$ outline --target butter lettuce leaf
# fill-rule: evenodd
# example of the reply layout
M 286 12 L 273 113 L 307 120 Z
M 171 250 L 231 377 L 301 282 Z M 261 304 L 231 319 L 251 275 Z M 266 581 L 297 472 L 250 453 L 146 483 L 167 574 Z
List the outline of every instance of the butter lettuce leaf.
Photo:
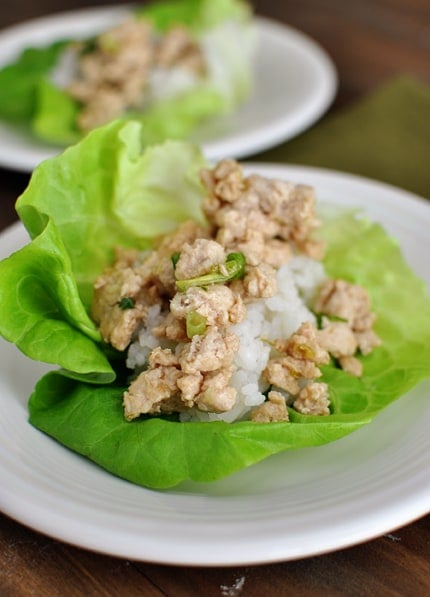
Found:
M 186 479 L 202 482 L 214 481 L 278 452 L 310 445 L 314 446 L 336 440 L 367 423 L 369 419 L 364 413 L 359 416 L 333 417 L 322 423 L 322 418 L 314 417 L 305 424 L 285 423 L 257 424 L 249 422 L 227 423 L 223 422 L 199 423 L 182 423 L 168 418 L 150 417 L 127 423 L 123 417 L 122 398 L 123 388 L 112 385 L 95 387 L 69 379 L 55 372 L 50 372 L 39 381 L 29 403 L 31 423 L 69 448 L 85 456 L 112 473 L 136 484 L 159 489 L 172 487 Z
M 142 249 L 148 247 L 154 237 L 172 230 L 179 222 L 193 218 L 205 223 L 200 207 L 203 190 L 199 177 L 199 170 L 207 164 L 199 148 L 193 145 L 170 141 L 142 152 L 141 125 L 137 122 L 125 122 L 118 121 L 89 133 L 80 143 L 65 150 L 62 155 L 43 162 L 34 172 L 27 188 L 17 201 L 16 209 L 32 239 L 44 231 L 48 217 L 54 221 L 68 254 L 83 305 L 88 307 L 92 299 L 92 286 L 95 278 L 113 258 L 113 251 L 116 246 L 132 247 Z
M 46 47 L 38 48 L 28 48 L 19 55 L 16 61 L 0 69 L 0 89 L 5 90 L 0 95 L 0 118 L 9 121 L 30 124 L 37 107 L 37 93 L 40 82 L 46 79 L 58 61 L 59 57 L 68 43 L 67 41 L 58 41 Z
M 218 0 L 215 2 L 212 0 L 166 0 L 168 1 L 156 2 L 137 9 L 135 14 L 139 17 L 144 17 L 150 19 L 158 30 L 162 32 L 177 24 L 181 24 L 185 25 L 196 34 L 200 34 L 229 20 L 233 20 L 241 22 L 248 20 L 251 14 L 250 5 L 241 0 Z
M 95 325 L 89 317 L 80 299 L 70 261 L 59 232 L 52 220 L 48 220 L 44 230 L 35 240 L 0 263 L 0 303 L 1 307 L 0 332 L 5 339 L 14 343 L 25 354 L 35 360 L 56 364 L 74 372 L 74 377 L 101 383 L 109 383 L 114 380 L 115 374 L 101 346 L 101 337 Z

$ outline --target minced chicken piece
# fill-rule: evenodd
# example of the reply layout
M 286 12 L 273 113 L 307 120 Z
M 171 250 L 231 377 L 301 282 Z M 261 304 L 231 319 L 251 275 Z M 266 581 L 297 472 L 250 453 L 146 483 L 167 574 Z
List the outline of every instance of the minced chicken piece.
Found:
M 205 61 L 200 47 L 191 37 L 186 28 L 180 25 L 176 25 L 166 32 L 166 33 L 160 40 L 156 49 L 155 58 L 155 63 L 159 66 L 166 68 L 180 67 L 188 69 L 194 72 L 202 74 L 205 70 Z
M 314 362 L 307 360 L 294 358 L 290 356 L 271 358 L 263 372 L 263 374 L 269 383 L 286 391 L 292 395 L 297 395 L 300 389 L 299 379 L 313 379 L 321 376 L 321 372 Z
M 154 413 L 177 411 L 180 403 L 177 382 L 181 374 L 177 360 L 169 349 L 156 348 L 151 355 L 148 369 L 140 374 L 132 383 L 124 395 L 123 401 L 125 416 L 127 420 L 131 420 L 137 417 L 141 414 Z
M 200 393 L 202 385 L 203 379 L 203 373 L 198 372 L 191 374 L 184 374 L 177 380 L 177 385 L 182 395 L 182 399 L 185 403 L 191 407 L 193 405 L 195 397 Z
M 169 311 L 161 323 L 152 329 L 153 335 L 159 338 L 166 338 L 173 341 L 180 342 L 187 342 L 188 338 L 186 328 L 186 319 L 179 319 Z
M 278 351 L 286 353 L 294 358 L 308 361 L 319 364 L 328 364 L 330 360 L 329 354 L 326 349 L 319 340 L 318 332 L 314 325 L 310 322 L 303 322 L 291 337 L 285 341 L 275 341 L 275 346 Z
M 367 291 L 361 286 L 342 280 L 335 280 L 329 279 L 321 287 L 315 301 L 314 306 L 315 311 L 324 315 L 322 319 L 322 328 L 319 332 L 319 340 L 332 356 L 338 359 L 340 366 L 353 375 L 360 376 L 362 372 L 362 367 L 348 357 L 353 357 L 358 348 L 363 355 L 368 354 L 382 342 L 372 328 L 376 318 L 376 314 L 371 311 L 371 300 Z M 330 321 L 330 317 L 334 317 L 344 321 Z
M 87 131 L 121 115 L 128 107 L 136 107 L 141 103 L 145 86 L 153 58 L 152 29 L 149 23 L 143 20 L 137 21 L 130 19 L 117 27 L 100 35 L 95 42 L 95 47 L 93 51 L 85 51 L 79 59 L 78 68 L 78 77 L 70 85 L 68 90 L 71 95 L 82 103 L 83 107 L 77 118 L 77 124 L 83 131 Z
M 355 336 L 358 343 L 358 346 L 362 354 L 365 355 L 370 354 L 373 350 L 373 349 L 381 344 L 381 340 L 373 330 L 369 329 L 364 331 L 356 331 Z
M 253 298 L 265 298 L 273 296 L 277 291 L 276 270 L 269 265 L 265 264 L 262 264 L 258 267 L 252 267 L 247 269 L 247 272 L 243 280 L 243 287 L 246 299 Z
M 349 283 L 343 280 L 338 280 L 328 279 L 322 286 L 315 301 L 314 306 L 316 312 L 335 317 L 345 320 L 354 331 L 363 331 L 371 328 L 375 320 L 375 316 L 371 311 L 371 301 L 368 292 L 362 287 L 358 285 Z
M 91 312 L 93 319 L 98 325 L 104 341 L 111 344 L 119 350 L 124 350 L 130 343 L 133 333 L 145 316 L 147 311 L 147 306 L 144 300 L 142 301 L 140 296 L 141 286 L 141 281 L 140 277 L 120 253 L 119 260 L 113 267 L 107 269 L 102 275 L 98 277 L 94 285 L 94 297 Z
M 224 263 L 226 258 L 226 254 L 223 246 L 213 240 L 198 238 L 192 244 L 186 243 L 181 248 L 175 270 L 175 276 L 177 280 L 181 280 L 198 277 L 210 272 L 213 267 Z
M 268 394 L 268 400 L 261 405 L 253 409 L 251 413 L 251 420 L 258 423 L 277 422 L 285 422 L 289 421 L 289 417 L 285 398 L 280 392 L 274 391 L 270 391 Z
M 204 203 L 203 208 L 207 214 L 215 213 L 219 208 L 221 201 L 230 203 L 238 199 L 242 192 L 244 187 L 242 169 L 238 161 L 225 159 L 220 161 L 213 169 L 203 169 L 200 174 L 202 182 L 206 187 L 209 193 Z
M 246 314 L 246 310 L 243 304 L 241 297 L 233 293 L 229 287 L 222 285 L 212 285 L 205 289 L 198 287 L 191 287 L 184 292 L 178 293 L 174 296 L 170 303 L 170 310 L 172 315 L 179 319 L 185 319 L 190 312 L 194 312 L 204 317 L 207 326 L 225 326 L 232 323 L 237 323 L 243 320 Z
M 270 384 L 287 392 L 292 395 L 296 395 L 301 390 L 296 376 L 291 374 L 291 372 L 284 364 L 283 360 L 280 358 L 278 359 L 270 359 L 268 362 L 266 367 L 263 372 L 263 376 L 268 382 Z
M 232 363 L 235 354 L 239 347 L 239 342 L 237 336 L 232 333 L 223 334 L 217 327 L 210 327 L 206 333 L 202 335 L 194 335 L 190 342 L 185 344 L 179 353 L 179 358 L 182 370 L 186 373 L 207 372 L 214 371 L 223 367 L 228 366 Z
M 230 378 L 235 369 L 232 365 L 222 368 L 218 370 L 205 373 L 200 393 L 196 396 L 195 401 L 196 406 L 201 410 L 211 412 L 220 413 L 228 411 L 234 406 L 237 393 L 236 389 L 229 385 Z
M 294 409 L 305 415 L 309 415 L 326 416 L 330 414 L 329 406 L 330 402 L 328 396 L 328 388 L 327 384 L 319 382 L 313 382 L 306 385 L 300 392 L 293 404 Z
M 175 254 L 180 253 L 183 247 L 188 244 L 192 244 L 197 238 L 204 239 L 209 235 L 207 229 L 190 220 L 181 224 L 173 231 L 164 236 L 160 241 L 156 241 L 154 250 L 143 262 L 138 269 L 139 273 L 146 284 L 154 284 L 160 295 L 172 296 L 176 291 L 176 279 L 172 259 Z
M 271 258 L 265 249 L 265 240 L 280 239 L 306 253 L 309 249 L 314 255 L 318 246 L 321 254 L 322 243 L 312 238 L 312 233 L 319 225 L 315 210 L 315 194 L 311 187 L 289 183 L 256 175 L 244 177 L 241 166 L 234 160 L 222 160 L 211 170 L 203 170 L 201 174 L 202 181 L 208 191 L 208 195 L 203 205 L 203 209 L 214 230 L 214 238 L 229 251 L 240 250 L 246 255 L 248 265 L 257 265 L 264 260 L 265 255 Z
M 354 333 L 347 323 L 339 322 L 331 322 L 328 320 L 323 321 L 323 328 L 318 331 L 318 340 L 323 348 L 336 358 L 354 355 L 358 347 L 358 343 Z

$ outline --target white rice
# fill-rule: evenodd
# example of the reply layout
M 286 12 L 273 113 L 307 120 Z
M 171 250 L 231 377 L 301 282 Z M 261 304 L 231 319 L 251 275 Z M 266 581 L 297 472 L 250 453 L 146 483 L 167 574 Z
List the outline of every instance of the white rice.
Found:
M 130 369 L 142 369 L 146 366 L 150 352 L 155 348 L 160 345 L 160 339 L 153 335 L 151 330 L 162 323 L 165 314 L 161 314 L 161 306 L 157 304 L 149 308 L 147 316 L 146 325 L 139 330 L 136 340 L 129 346 L 126 362 L 126 366 Z
M 281 267 L 277 274 L 278 291 L 275 296 L 265 299 L 259 299 L 247 305 L 247 316 L 244 321 L 230 328 L 239 337 L 240 347 L 235 359 L 236 370 L 231 379 L 231 384 L 237 391 L 236 404 L 232 410 L 221 414 L 206 413 L 194 408 L 180 416 L 183 421 L 197 420 L 201 421 L 222 420 L 229 422 L 245 418 L 251 409 L 265 401 L 263 392 L 267 389 L 260 378 L 269 358 L 271 350 L 270 342 L 276 339 L 285 339 L 291 336 L 304 321 L 315 322 L 314 315 L 307 306 L 314 295 L 318 287 L 326 277 L 322 263 L 305 256 L 297 256 Z M 140 330 L 136 339 L 130 346 L 126 363 L 130 369 L 144 369 L 151 350 L 160 344 L 160 340 L 151 333 L 152 328 L 161 323 L 165 314 L 160 312 L 160 306 L 156 305 L 149 309 L 146 327 Z
M 252 408 L 264 402 L 265 398 L 263 393 L 267 388 L 261 380 L 261 374 L 267 364 L 271 350 L 270 342 L 276 339 L 285 339 L 291 336 L 304 321 L 315 322 L 315 316 L 307 306 L 320 285 L 326 277 L 322 263 L 305 256 L 298 256 L 293 258 L 279 269 L 277 274 L 278 292 L 272 297 L 265 299 L 259 299 L 247 305 L 247 316 L 244 321 L 229 328 L 239 337 L 240 347 L 235 359 L 237 370 L 233 375 L 230 384 L 237 389 L 236 404 L 232 410 L 219 414 L 207 413 L 194 409 L 181 415 L 181 420 L 198 420 L 202 421 L 223 420 L 229 422 L 245 418 Z

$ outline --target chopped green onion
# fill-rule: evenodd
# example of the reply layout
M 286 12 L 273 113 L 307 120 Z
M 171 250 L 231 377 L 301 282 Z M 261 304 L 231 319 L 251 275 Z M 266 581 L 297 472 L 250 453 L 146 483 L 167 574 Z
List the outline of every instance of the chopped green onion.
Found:
M 200 314 L 196 311 L 192 310 L 186 314 L 186 332 L 189 339 L 196 335 L 203 335 L 206 330 L 206 318 Z
M 174 271 L 176 268 L 177 263 L 179 260 L 180 256 L 180 252 L 176 252 L 171 255 L 171 259 L 173 266 Z
M 323 325 L 323 319 L 325 318 L 331 322 L 335 323 L 336 322 L 341 322 L 348 323 L 348 320 L 339 316 L 323 313 L 318 312 L 318 313 L 314 312 L 314 314 L 316 318 L 316 325 L 317 329 L 322 329 Z
M 227 282 L 244 277 L 246 261 L 243 253 L 238 252 L 228 254 L 224 264 L 214 267 L 213 271 L 199 277 L 182 280 L 177 280 L 176 283 L 178 290 L 183 291 L 195 286 L 202 287 L 206 287 L 213 284 Z
M 122 297 L 118 304 L 120 308 L 120 309 L 125 310 L 134 308 L 135 304 L 135 302 L 133 298 L 129 297 Z

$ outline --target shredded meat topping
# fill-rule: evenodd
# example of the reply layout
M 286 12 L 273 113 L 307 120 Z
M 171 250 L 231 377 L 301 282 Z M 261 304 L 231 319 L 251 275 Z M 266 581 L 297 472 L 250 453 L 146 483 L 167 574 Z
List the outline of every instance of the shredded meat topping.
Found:
M 237 393 L 231 382 L 237 370 L 236 358 L 240 347 L 239 339 L 232 326 L 246 320 L 248 304 L 277 294 L 277 270 L 295 255 L 320 256 L 322 246 L 312 235 L 318 224 L 315 212 L 315 195 L 310 187 L 268 179 L 256 175 L 245 177 L 239 164 L 233 160 L 222 160 L 214 168 L 202 170 L 201 179 L 208 194 L 203 206 L 208 223 L 207 228 L 190 221 L 182 223 L 176 230 L 155 241 L 152 249 L 140 255 L 137 251 L 118 250 L 114 264 L 103 272 L 95 282 L 92 314 L 106 342 L 124 351 L 136 337 L 143 333 L 148 351 L 138 364 L 141 368 L 124 395 L 124 411 L 128 421 L 144 414 L 186 412 L 193 409 L 209 413 L 223 413 L 235 408 Z M 310 306 L 317 315 L 315 322 L 305 321 L 291 335 L 270 340 L 270 353 L 261 375 L 261 383 L 267 393 L 266 401 L 251 409 L 250 418 L 256 422 L 289 421 L 287 405 L 304 415 L 326 416 L 330 414 L 329 386 L 321 380 L 323 367 L 333 361 L 349 374 L 359 377 L 364 372 L 361 356 L 370 352 L 381 343 L 373 328 L 376 317 L 371 308 L 370 296 L 362 287 L 343 280 L 328 279 L 321 285 Z M 232 256 L 243 256 L 241 275 L 230 277 L 228 259 Z

